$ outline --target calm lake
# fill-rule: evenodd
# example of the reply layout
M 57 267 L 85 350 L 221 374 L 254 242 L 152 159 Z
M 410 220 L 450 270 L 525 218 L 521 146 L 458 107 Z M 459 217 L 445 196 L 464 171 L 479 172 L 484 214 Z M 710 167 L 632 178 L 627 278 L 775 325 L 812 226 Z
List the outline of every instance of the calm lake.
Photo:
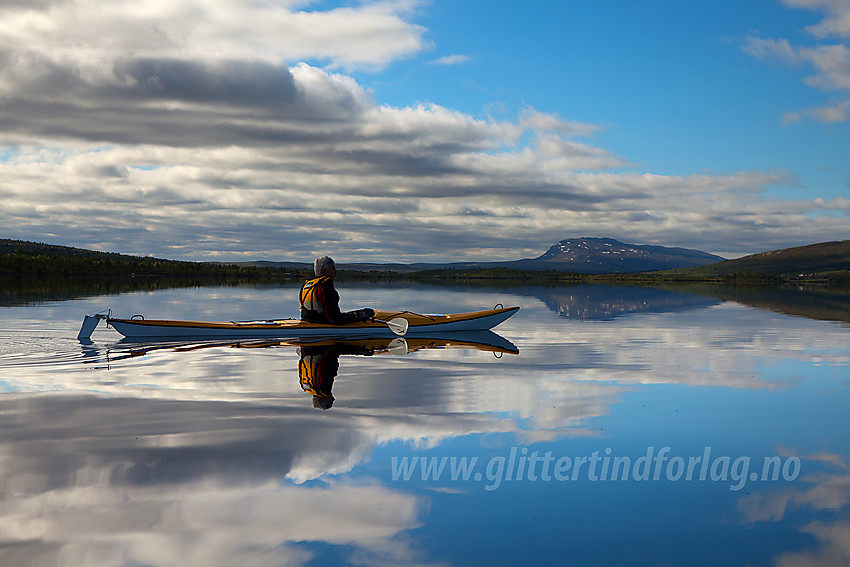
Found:
M 83 316 L 110 308 L 117 317 L 143 313 L 149 318 L 225 320 L 296 316 L 297 286 L 201 287 L 34 302 L 7 301 L 0 312 L 0 565 L 18 566 L 541 565 L 850 565 L 850 328 L 846 295 L 819 295 L 800 290 L 675 290 L 602 286 L 507 289 L 339 283 L 343 309 L 374 307 L 436 313 L 481 310 L 499 303 L 522 307 L 492 335 L 389 344 L 306 345 L 291 341 L 162 344 L 125 342 L 102 323 L 86 345 L 75 338 Z M 322 347 L 326 361 L 338 365 L 330 409 L 317 409 L 304 377 L 304 361 Z

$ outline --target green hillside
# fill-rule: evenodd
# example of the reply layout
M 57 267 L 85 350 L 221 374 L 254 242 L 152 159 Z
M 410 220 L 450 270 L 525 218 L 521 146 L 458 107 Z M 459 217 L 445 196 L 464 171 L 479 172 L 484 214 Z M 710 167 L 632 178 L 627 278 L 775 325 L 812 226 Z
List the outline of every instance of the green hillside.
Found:
M 699 278 L 712 278 L 748 274 L 758 274 L 795 279 L 817 277 L 836 279 L 850 278 L 850 240 L 821 243 L 766 252 L 689 269 L 668 271 L 664 273 Z
M 0 275 L 8 277 L 57 276 L 140 276 L 209 277 L 220 278 L 283 277 L 284 271 L 276 268 L 251 267 L 223 264 L 179 261 L 95 251 L 69 247 L 6 239 L 0 239 Z

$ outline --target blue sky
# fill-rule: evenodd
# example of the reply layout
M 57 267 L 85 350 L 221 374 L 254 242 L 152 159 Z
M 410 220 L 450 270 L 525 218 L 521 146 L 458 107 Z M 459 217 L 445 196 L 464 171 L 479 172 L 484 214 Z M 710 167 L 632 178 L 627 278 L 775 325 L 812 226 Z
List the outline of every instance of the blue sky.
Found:
M 823 12 L 789 8 L 774 0 L 700 2 L 674 0 L 641 2 L 530 2 L 521 6 L 503 2 L 462 2 L 430 4 L 422 20 L 428 27 L 427 38 L 433 41 L 434 50 L 417 54 L 415 66 L 394 65 L 368 83 L 390 104 L 404 105 L 416 100 L 453 101 L 451 106 L 474 115 L 492 114 L 509 119 L 525 105 L 559 114 L 561 118 L 599 125 L 602 130 L 592 139 L 640 168 L 656 173 L 684 175 L 701 171 L 726 172 L 750 168 L 769 169 L 790 168 L 802 177 L 818 179 L 828 195 L 839 195 L 850 175 L 850 165 L 830 176 L 824 170 L 846 158 L 850 142 L 847 127 L 828 127 L 815 123 L 783 125 L 782 115 L 829 99 L 829 94 L 814 91 L 802 82 L 809 69 L 759 61 L 743 49 L 751 37 L 790 38 L 801 45 L 817 44 L 804 28 L 822 20 Z M 451 69 L 427 64 L 449 54 L 468 58 Z
M 171 258 L 243 260 L 259 258 L 306 261 L 321 253 L 344 261 L 436 261 L 534 257 L 562 238 L 606 235 L 631 243 L 690 247 L 730 256 L 847 237 L 850 227 L 850 0 L 522 2 L 445 1 L 329 2 L 219 0 L 38 0 L 0 4 L 0 224 L 4 237 Z

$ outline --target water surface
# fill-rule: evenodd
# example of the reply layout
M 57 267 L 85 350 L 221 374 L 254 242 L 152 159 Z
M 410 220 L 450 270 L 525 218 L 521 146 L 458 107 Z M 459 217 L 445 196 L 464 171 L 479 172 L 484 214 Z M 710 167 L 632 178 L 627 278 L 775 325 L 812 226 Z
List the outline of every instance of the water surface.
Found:
M 558 563 L 609 565 L 835 565 L 850 564 L 850 435 L 847 430 L 850 385 L 848 323 L 784 314 L 773 298 L 767 311 L 750 298 L 609 286 L 510 289 L 438 288 L 411 285 L 363 286 L 342 283 L 343 308 L 367 306 L 435 313 L 520 304 L 520 313 L 495 329 L 509 348 L 476 348 L 460 340 L 389 348 L 389 344 L 331 345 L 338 367 L 330 409 L 317 409 L 298 366 L 318 346 L 282 342 L 147 344 L 127 343 L 101 324 L 88 345 L 74 339 L 84 314 L 111 308 L 118 317 L 141 313 L 153 318 L 248 319 L 295 315 L 296 287 L 207 287 L 130 293 L 0 307 L 0 564 L 7 565 L 495 565 Z

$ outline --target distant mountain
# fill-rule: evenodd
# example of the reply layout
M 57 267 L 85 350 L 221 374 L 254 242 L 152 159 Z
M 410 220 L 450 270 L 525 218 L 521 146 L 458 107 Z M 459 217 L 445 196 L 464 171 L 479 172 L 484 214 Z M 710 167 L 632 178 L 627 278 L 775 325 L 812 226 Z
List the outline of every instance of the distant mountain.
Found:
M 625 244 L 614 239 L 585 237 L 562 240 L 550 247 L 548 251 L 538 257 L 529 259 L 478 262 L 392 264 L 338 263 L 340 270 L 407 272 L 440 269 L 506 268 L 520 270 L 549 270 L 570 271 L 585 274 L 629 273 L 701 266 L 726 260 L 719 256 L 697 250 L 659 246 Z M 260 266 L 291 268 L 303 268 L 309 265 L 286 262 L 255 261 L 244 264 Z
M 850 270 L 850 240 L 828 242 L 765 252 L 687 270 L 688 275 L 700 277 L 710 277 L 741 273 L 757 273 L 784 276 L 797 276 L 846 273 Z
M 509 268 L 519 270 L 558 270 L 589 274 L 628 273 L 669 270 L 687 277 L 710 278 L 732 274 L 768 274 L 793 277 L 813 275 L 850 280 L 850 240 L 829 242 L 766 252 L 731 260 L 696 250 L 670 247 L 626 244 L 609 238 L 574 238 L 560 241 L 539 257 L 524 260 L 433 264 L 339 264 L 343 270 L 407 272 L 447 268 L 464 270 L 480 268 Z M 299 272 L 312 270 L 312 265 L 307 263 L 263 261 L 236 263 L 233 270 L 219 263 L 184 262 L 126 255 L 14 240 L 0 239 L 0 274 L 29 273 L 102 274 L 124 273 L 174 275 L 248 275 L 238 267 L 264 270 L 279 268 Z
M 595 238 L 584 237 L 563 240 L 550 247 L 548 251 L 537 258 L 513 262 L 511 267 L 522 269 L 548 269 L 567 270 L 586 274 L 627 273 L 695 267 L 723 261 L 722 257 L 697 250 L 682 248 L 658 246 L 626 244 L 610 238 Z

